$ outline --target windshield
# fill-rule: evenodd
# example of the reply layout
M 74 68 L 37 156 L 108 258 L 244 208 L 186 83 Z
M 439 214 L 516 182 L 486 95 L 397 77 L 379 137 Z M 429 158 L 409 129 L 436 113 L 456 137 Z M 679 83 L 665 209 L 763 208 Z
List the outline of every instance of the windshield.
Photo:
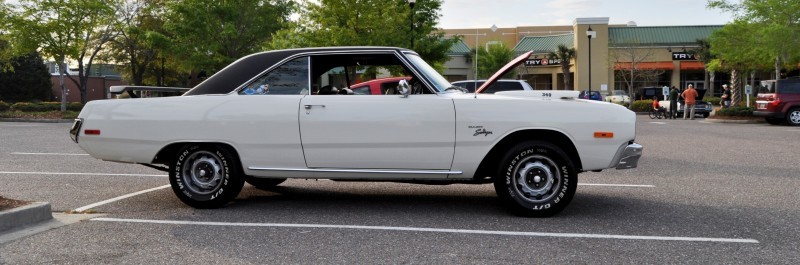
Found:
M 451 86 L 449 82 L 443 77 L 434 69 L 421 58 L 415 54 L 406 54 L 408 58 L 414 65 L 426 78 L 432 82 L 437 92 L 442 92 L 446 89 Z

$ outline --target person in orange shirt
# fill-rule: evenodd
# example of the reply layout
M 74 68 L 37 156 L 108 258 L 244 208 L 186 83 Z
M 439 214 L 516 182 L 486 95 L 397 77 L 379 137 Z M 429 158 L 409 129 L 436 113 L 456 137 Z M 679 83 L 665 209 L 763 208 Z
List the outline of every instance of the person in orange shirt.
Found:
M 654 96 L 653 99 L 653 109 L 658 112 L 666 118 L 666 112 L 664 108 L 660 106 L 659 101 L 657 96 Z
M 697 93 L 692 84 L 689 84 L 686 90 L 683 91 L 680 96 L 684 99 L 685 103 L 684 114 L 684 119 L 688 119 L 686 118 L 689 117 L 694 121 L 695 112 L 695 108 Z

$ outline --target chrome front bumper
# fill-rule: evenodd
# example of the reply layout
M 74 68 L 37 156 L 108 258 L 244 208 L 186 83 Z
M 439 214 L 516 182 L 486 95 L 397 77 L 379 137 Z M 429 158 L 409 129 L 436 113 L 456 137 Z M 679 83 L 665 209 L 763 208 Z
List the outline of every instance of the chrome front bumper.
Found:
M 616 165 L 616 169 L 628 169 L 637 167 L 639 158 L 642 156 L 643 148 L 642 146 L 636 143 L 630 143 L 624 148 L 620 154 L 616 154 L 619 159 Z

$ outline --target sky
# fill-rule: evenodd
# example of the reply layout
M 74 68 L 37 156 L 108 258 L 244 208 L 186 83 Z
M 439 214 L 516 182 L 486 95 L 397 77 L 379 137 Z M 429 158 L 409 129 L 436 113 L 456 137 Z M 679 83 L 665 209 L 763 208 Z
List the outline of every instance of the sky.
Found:
M 493 24 L 500 28 L 507 28 L 525 26 L 572 25 L 575 18 L 596 17 L 609 17 L 609 24 L 625 24 L 630 21 L 634 21 L 639 26 L 700 25 L 721 25 L 732 21 L 731 14 L 715 9 L 706 8 L 707 0 L 443 0 L 439 27 L 446 29 L 469 28 L 490 28 Z

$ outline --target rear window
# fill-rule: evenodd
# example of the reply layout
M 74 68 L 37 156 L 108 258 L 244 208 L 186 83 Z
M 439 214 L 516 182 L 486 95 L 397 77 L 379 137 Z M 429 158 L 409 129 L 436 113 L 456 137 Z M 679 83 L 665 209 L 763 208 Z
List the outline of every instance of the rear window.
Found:
M 523 90 L 523 88 L 521 84 L 517 82 L 495 82 L 494 84 L 487 88 L 485 92 L 483 93 L 493 93 L 503 91 Z

